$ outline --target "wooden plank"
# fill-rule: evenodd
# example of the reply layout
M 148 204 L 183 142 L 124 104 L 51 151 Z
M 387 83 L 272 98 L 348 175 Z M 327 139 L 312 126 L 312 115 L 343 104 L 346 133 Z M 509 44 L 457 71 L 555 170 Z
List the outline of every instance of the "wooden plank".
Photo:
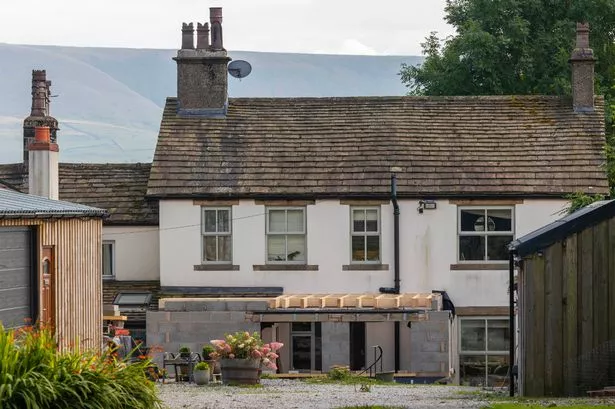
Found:
M 609 251 L 608 272 L 608 301 L 607 310 L 609 326 L 608 331 L 608 336 L 609 340 L 615 340 L 615 251 L 612 249 L 615 249 L 615 218 L 609 220 L 608 225 L 608 247 Z M 615 362 L 611 361 L 609 365 L 609 379 L 615 379 Z
M 592 329 L 593 323 L 593 293 L 592 289 L 593 267 L 593 233 L 592 228 L 587 228 L 578 234 L 579 260 L 578 291 L 577 295 L 578 301 L 578 332 L 579 336 L 578 347 L 582 353 L 589 353 L 593 347 L 593 333 Z M 587 371 L 582 361 L 579 368 L 579 377 L 578 381 L 582 383 L 587 382 L 583 378 L 585 373 L 591 373 L 591 370 Z
M 544 256 L 535 254 L 526 260 L 527 270 L 527 290 L 526 295 L 528 296 L 527 323 L 527 332 L 526 373 L 525 388 L 527 396 L 544 396 L 544 374 L 545 370 L 544 365 L 545 344 L 544 323 L 545 318 L 544 311 L 544 281 L 545 265 Z
M 529 358 L 533 355 L 533 344 L 529 329 L 532 315 L 534 311 L 533 300 L 531 295 L 533 290 L 532 283 L 530 276 L 534 269 L 534 261 L 531 257 L 527 257 L 522 261 L 522 265 L 520 281 L 523 287 L 520 294 L 521 306 L 520 312 L 521 318 L 521 335 L 523 351 L 520 357 L 521 365 L 520 379 L 519 383 L 524 396 L 532 396 L 533 392 L 533 360 Z
M 465 307 L 456 307 L 456 314 L 459 316 L 507 316 L 509 313 L 509 307 L 494 307 L 472 306 L 467 306 Z
M 608 305 L 608 259 L 609 255 L 608 244 L 608 221 L 604 221 L 593 227 L 593 274 L 592 279 L 593 321 L 593 347 L 596 348 L 601 346 L 609 340 L 608 335 L 608 329 L 609 325 L 608 318 L 608 312 L 604 310 Z M 599 370 L 604 373 L 608 370 L 607 359 L 600 363 L 604 366 Z
M 562 389 L 563 376 L 562 355 L 562 318 L 563 314 L 562 307 L 562 259 L 563 255 L 561 242 L 557 242 L 549 247 L 544 253 L 545 255 L 545 353 L 544 357 L 545 363 L 545 396 L 560 396 Z
M 564 255 L 562 268 L 563 274 L 563 283 L 562 287 L 563 301 L 562 327 L 563 341 L 563 352 L 562 356 L 563 366 L 563 376 L 564 380 L 562 396 L 571 396 L 575 394 L 578 371 L 576 362 L 578 346 L 577 329 L 577 280 L 578 266 L 577 253 L 578 249 L 577 238 L 577 233 L 565 239 Z
M 365 296 L 365 294 L 358 297 L 358 307 L 361 308 L 371 308 L 375 306 L 375 295 L 370 294 Z

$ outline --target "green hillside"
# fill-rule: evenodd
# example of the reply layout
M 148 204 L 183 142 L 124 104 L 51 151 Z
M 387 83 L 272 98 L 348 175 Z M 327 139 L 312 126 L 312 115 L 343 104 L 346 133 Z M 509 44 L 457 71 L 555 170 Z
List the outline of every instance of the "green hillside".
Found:
M 0 138 L 3 148 L 0 152 L 0 163 L 15 162 L 21 159 L 21 121 L 29 114 L 31 69 L 46 69 L 52 84 L 52 113 L 60 122 L 60 145 L 62 162 L 108 162 L 151 161 L 165 97 L 176 95 L 176 81 L 175 62 L 171 59 L 176 50 L 94 48 L 17 45 L 0 44 Z M 402 95 L 406 92 L 397 75 L 401 63 L 417 64 L 422 57 L 378 56 L 355 56 L 246 52 L 228 52 L 232 58 L 247 60 L 252 64 L 253 70 L 250 76 L 241 80 L 230 78 L 229 93 L 231 97 L 336 96 Z

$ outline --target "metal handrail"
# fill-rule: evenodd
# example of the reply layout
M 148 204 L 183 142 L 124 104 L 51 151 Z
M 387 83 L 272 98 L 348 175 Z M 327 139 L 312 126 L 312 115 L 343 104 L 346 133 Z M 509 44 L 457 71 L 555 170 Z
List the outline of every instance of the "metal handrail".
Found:
M 368 367 L 358 374 L 359 376 L 365 374 L 368 370 L 369 372 L 369 377 L 373 377 L 372 374 L 372 369 L 374 372 L 374 376 L 378 373 L 377 366 L 378 363 L 380 363 L 380 372 L 383 372 L 382 359 L 383 355 L 383 351 L 382 347 L 378 345 L 377 345 L 372 346 L 372 347 L 374 351 L 374 362 Z

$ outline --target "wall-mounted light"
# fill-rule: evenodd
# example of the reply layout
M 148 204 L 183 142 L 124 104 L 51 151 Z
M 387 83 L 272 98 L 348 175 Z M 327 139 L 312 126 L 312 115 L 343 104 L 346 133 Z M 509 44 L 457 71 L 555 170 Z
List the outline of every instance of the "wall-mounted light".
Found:
M 418 209 L 417 209 L 420 214 L 422 214 L 424 210 L 434 210 L 438 207 L 435 200 L 420 200 L 419 203 Z

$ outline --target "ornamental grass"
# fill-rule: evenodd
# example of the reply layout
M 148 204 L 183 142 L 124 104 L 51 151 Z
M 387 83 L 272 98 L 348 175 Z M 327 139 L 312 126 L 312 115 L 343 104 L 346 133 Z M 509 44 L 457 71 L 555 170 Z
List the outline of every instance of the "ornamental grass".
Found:
M 25 327 L 14 330 L 6 330 L 0 323 L 0 406 L 4 409 L 88 408 L 106 409 L 151 408 L 158 409 L 163 407 L 158 397 L 155 384 L 146 377 L 147 369 L 150 365 L 150 360 L 141 360 L 134 363 L 118 360 L 111 355 L 97 353 L 93 351 L 80 351 L 78 347 L 70 351 L 59 351 L 52 332 L 45 328 Z

